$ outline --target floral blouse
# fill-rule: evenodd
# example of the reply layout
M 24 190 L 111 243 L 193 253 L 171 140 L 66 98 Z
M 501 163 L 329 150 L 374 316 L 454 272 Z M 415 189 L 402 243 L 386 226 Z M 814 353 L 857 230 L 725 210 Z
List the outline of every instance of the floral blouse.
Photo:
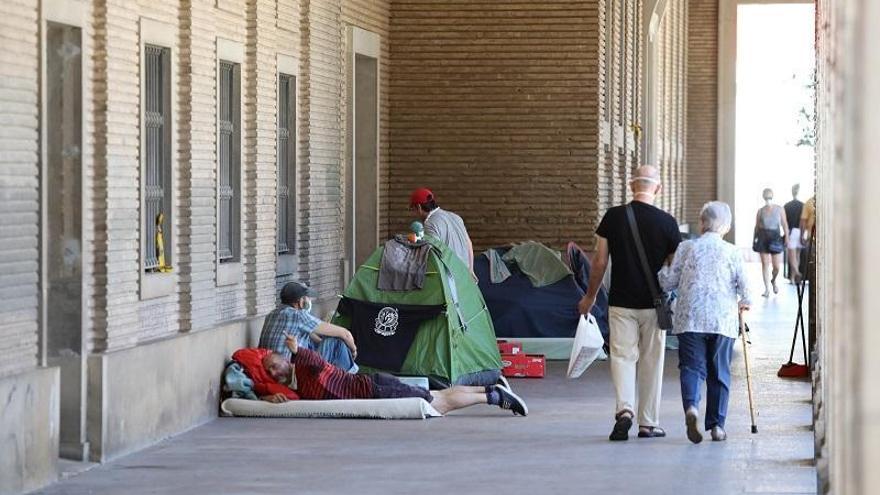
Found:
M 680 243 L 671 265 L 663 267 L 657 276 L 664 291 L 677 291 L 673 320 L 673 335 L 687 332 L 719 334 L 736 339 L 738 332 L 738 302 L 750 304 L 749 292 L 741 254 L 735 246 L 723 240 L 720 234 L 709 232 L 696 239 Z

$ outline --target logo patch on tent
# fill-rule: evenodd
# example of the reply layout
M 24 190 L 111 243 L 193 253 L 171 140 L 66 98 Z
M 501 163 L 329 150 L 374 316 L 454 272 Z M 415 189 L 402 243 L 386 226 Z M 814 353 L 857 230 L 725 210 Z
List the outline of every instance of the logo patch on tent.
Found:
M 375 320 L 375 325 L 374 329 L 375 333 L 385 337 L 393 336 L 396 332 L 399 322 L 399 318 L 398 309 L 391 307 L 382 308 Z

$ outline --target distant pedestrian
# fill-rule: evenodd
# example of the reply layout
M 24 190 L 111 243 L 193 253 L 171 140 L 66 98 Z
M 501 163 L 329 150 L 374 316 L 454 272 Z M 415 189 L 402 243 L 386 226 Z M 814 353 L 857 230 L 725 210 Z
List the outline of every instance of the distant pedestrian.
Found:
M 792 283 L 796 283 L 801 279 L 800 266 L 800 254 L 803 247 L 801 240 L 800 221 L 804 205 L 798 198 L 800 188 L 800 184 L 795 184 L 792 188 L 792 193 L 793 199 L 784 205 L 784 209 L 787 223 L 789 230 L 787 249 L 789 272 L 789 279 Z
M 765 291 L 761 296 L 769 298 L 771 285 L 774 293 L 778 293 L 778 286 L 776 282 L 781 267 L 783 250 L 788 242 L 788 226 L 784 209 L 779 205 L 772 203 L 773 197 L 773 190 L 768 188 L 763 190 L 764 206 L 758 210 L 754 232 L 753 250 L 760 254 Z M 771 275 L 771 262 L 772 264 L 772 278 Z

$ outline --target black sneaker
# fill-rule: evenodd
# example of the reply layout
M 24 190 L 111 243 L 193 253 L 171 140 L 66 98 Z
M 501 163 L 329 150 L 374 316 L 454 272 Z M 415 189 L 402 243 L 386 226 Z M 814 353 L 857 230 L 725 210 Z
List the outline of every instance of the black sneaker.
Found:
M 510 410 L 516 415 L 528 416 L 528 409 L 526 403 L 508 388 L 501 385 L 496 385 L 495 388 L 500 394 L 500 399 L 499 408 Z
M 512 388 L 507 378 L 502 375 L 500 375 L 496 382 L 496 385 L 501 386 L 510 390 L 512 390 Z

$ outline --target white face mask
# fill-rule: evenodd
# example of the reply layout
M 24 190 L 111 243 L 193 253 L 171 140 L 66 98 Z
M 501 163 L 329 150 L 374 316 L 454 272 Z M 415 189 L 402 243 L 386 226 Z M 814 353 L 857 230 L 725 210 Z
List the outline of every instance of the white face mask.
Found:
M 312 303 L 311 299 L 306 299 L 305 302 L 302 307 L 302 310 L 308 312 L 306 313 L 311 313 L 312 307 Z

